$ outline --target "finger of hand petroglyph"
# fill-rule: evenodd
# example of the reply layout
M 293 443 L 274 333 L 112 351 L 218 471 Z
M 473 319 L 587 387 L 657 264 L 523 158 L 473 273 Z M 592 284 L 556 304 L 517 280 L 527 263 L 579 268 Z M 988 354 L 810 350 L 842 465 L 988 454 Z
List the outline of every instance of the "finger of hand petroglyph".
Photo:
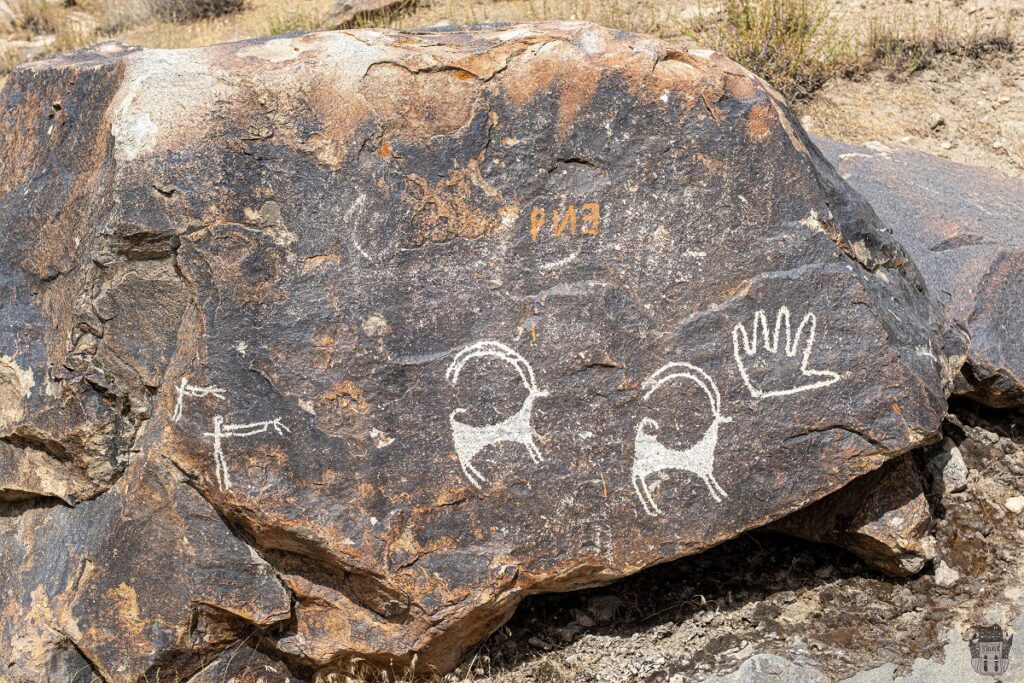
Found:
M 774 328 L 770 333 L 767 314 L 761 309 L 755 313 L 751 334 L 741 322 L 734 326 L 732 334 L 735 360 L 742 379 L 752 396 L 756 398 L 788 395 L 826 386 L 839 381 L 840 376 L 833 371 L 813 370 L 808 367 L 816 333 L 816 317 L 812 312 L 805 313 L 794 335 L 792 330 L 790 312 L 787 306 L 781 306 L 776 316 Z M 785 358 L 800 358 L 799 374 L 791 387 L 770 390 L 766 390 L 756 385 L 750 376 L 744 357 L 755 357 L 763 347 L 765 353 L 773 355 L 764 357 L 779 359 L 780 343 Z

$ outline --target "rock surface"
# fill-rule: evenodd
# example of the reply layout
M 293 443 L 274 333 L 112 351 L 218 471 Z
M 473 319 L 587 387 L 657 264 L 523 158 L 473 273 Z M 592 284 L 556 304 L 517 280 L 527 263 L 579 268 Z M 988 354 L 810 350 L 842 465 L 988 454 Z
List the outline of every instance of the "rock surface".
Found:
M 925 465 L 925 472 L 931 494 L 935 496 L 963 492 L 967 488 L 969 476 L 969 470 L 959 448 L 952 440 L 947 438 L 929 455 Z
M 655 40 L 571 22 L 407 34 L 375 31 L 313 34 L 178 51 L 142 51 L 111 44 L 15 70 L 2 93 L 0 204 L 0 438 L 7 462 L 30 464 L 2 470 L 8 532 L 0 542 L 0 584 L 10 616 L 0 634 L 0 657 L 22 675 L 35 676 L 73 647 L 108 681 L 132 681 L 159 670 L 187 677 L 247 628 L 262 635 L 260 650 L 300 670 L 328 669 L 351 661 L 448 670 L 530 594 L 599 584 L 708 547 L 797 510 L 913 448 L 936 439 L 964 349 L 902 249 L 834 172 L 773 93 L 742 68 L 713 53 L 677 51 Z
M 911 576 L 922 570 L 926 563 L 936 557 L 935 542 L 931 534 L 932 517 L 919 474 L 911 456 L 906 456 L 854 481 L 843 489 L 773 524 L 770 528 L 811 541 L 835 544 L 853 552 L 874 568 L 893 576 Z
M 207 502 L 184 481 L 184 476 L 163 458 L 147 456 L 135 462 L 115 486 L 98 499 L 70 508 L 49 505 L 27 506 L 19 514 L 0 522 L 5 541 L 0 546 L 0 566 L 6 567 L 0 593 L 3 606 L 0 637 L 9 677 L 16 681 L 39 681 L 61 669 L 69 653 L 78 653 L 95 671 L 80 665 L 82 680 L 137 680 L 139 671 L 189 671 L 209 656 L 243 638 L 253 626 L 267 626 L 287 620 L 291 613 L 291 599 L 271 567 L 233 534 Z
M 816 137 L 816 142 L 847 181 L 871 203 L 880 217 L 905 247 L 921 270 L 932 293 L 945 305 L 948 314 L 970 334 L 969 362 L 957 391 L 997 407 L 1024 406 L 1024 299 L 1019 288 L 1024 276 L 1024 182 L 987 170 L 959 164 L 905 149 L 892 149 L 882 146 L 856 147 Z

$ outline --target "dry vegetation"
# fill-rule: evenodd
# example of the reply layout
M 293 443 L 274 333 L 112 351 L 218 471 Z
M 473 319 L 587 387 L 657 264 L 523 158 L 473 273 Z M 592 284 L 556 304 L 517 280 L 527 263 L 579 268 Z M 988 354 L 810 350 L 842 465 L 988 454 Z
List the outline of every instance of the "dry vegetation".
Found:
M 993 51 L 1012 51 L 1016 18 L 1011 4 L 1006 6 L 999 21 L 985 25 L 956 10 L 948 17 L 941 2 L 923 16 L 920 11 L 901 18 L 889 12 L 877 13 L 866 22 L 856 3 L 839 0 L 726 0 L 705 4 L 700 0 L 661 2 L 651 0 L 410 0 L 381 14 L 357 17 L 356 25 L 380 25 L 402 28 L 446 24 L 565 18 L 588 20 L 627 30 L 713 47 L 756 71 L 792 100 L 805 100 L 833 77 L 857 78 L 879 68 L 906 75 L 927 67 L 939 54 L 977 58 Z M 183 47 L 254 36 L 335 27 L 331 0 L 296 0 L 285 4 L 269 0 L 70 0 L 0 0 L 0 29 L 12 38 L 0 44 L 0 76 L 18 63 L 110 38 L 153 47 Z M 964 0 L 953 0 L 955 10 Z

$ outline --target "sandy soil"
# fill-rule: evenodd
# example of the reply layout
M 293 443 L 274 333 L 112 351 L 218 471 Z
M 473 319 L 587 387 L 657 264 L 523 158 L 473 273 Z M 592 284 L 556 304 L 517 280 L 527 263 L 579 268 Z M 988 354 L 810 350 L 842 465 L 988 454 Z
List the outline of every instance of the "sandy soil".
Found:
M 908 77 L 895 78 L 888 72 L 874 72 L 862 81 L 836 80 L 826 85 L 816 98 L 799 109 L 805 127 L 819 134 L 852 143 L 878 141 L 888 144 L 901 144 L 958 162 L 987 167 L 1018 177 L 1024 176 L 1024 49 L 1011 54 L 997 53 L 974 59 L 965 57 L 940 59 L 932 66 Z

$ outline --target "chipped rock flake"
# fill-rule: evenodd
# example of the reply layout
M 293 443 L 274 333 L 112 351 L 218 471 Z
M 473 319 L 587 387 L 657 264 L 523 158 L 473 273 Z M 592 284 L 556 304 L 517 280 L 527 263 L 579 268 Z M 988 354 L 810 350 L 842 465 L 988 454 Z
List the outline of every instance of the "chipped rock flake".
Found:
M 14 358 L 0 354 L 0 429 L 17 422 L 25 413 L 27 400 L 31 397 L 35 382 L 31 369 L 20 367 Z

